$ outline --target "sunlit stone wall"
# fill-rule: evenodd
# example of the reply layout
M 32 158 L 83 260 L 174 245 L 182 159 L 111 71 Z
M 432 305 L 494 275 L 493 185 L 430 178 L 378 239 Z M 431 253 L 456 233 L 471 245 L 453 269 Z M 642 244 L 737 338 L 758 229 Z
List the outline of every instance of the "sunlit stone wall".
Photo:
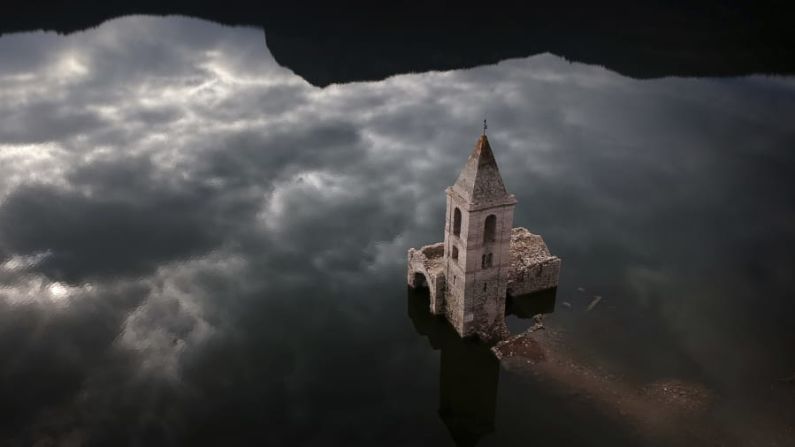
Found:
M 561 263 L 560 258 L 551 255 L 541 236 L 531 233 L 526 228 L 518 227 L 512 230 L 511 239 L 510 268 L 507 286 L 507 294 L 514 296 L 524 295 L 556 287 L 558 286 Z

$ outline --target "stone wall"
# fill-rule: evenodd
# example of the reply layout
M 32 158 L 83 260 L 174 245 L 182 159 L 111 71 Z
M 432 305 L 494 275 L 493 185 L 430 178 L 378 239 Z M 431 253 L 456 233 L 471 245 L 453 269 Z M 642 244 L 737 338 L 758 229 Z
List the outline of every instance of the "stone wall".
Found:
M 531 233 L 526 228 L 518 227 L 512 230 L 511 239 L 511 265 L 508 280 L 507 293 L 513 296 L 519 296 L 557 287 L 559 279 L 561 264 L 560 258 L 551 255 L 541 236 Z
M 482 283 L 472 292 L 471 301 L 471 308 L 467 309 L 465 313 L 465 320 L 471 318 L 469 324 L 465 326 L 465 336 L 476 335 L 484 341 L 496 340 L 502 338 L 503 332 L 508 329 L 505 326 L 505 316 L 506 282 L 496 280 Z M 485 291 L 482 284 L 485 284 Z
M 513 214 L 515 199 L 511 196 L 502 197 L 498 202 L 486 204 L 484 208 L 475 208 L 450 187 L 447 191 L 447 208 L 445 228 L 445 269 L 448 282 L 445 295 L 445 315 L 461 337 L 493 332 L 494 328 L 504 326 L 504 315 L 506 290 L 511 264 L 510 248 Z M 485 222 L 490 215 L 495 215 L 494 238 L 484 242 Z M 461 212 L 460 235 L 455 235 L 453 222 L 456 208 Z M 483 262 L 483 255 L 489 256 L 490 264 L 484 267 Z M 452 259 L 453 247 L 458 250 L 458 259 Z
M 444 245 L 443 242 L 424 246 L 418 250 L 413 248 L 409 249 L 407 254 L 408 260 L 407 282 L 410 287 L 417 288 L 422 285 L 416 283 L 416 275 L 421 273 L 427 282 L 430 298 L 430 311 L 434 314 L 440 314 L 443 310 L 446 284 L 444 272 Z
M 524 266 L 517 271 L 513 271 L 507 287 L 507 293 L 512 296 L 519 296 L 533 293 L 552 288 L 557 287 L 558 283 L 561 264 L 561 260 L 556 257 L 551 257 L 541 262 L 528 266 Z
M 448 286 L 445 295 L 444 315 L 459 335 L 463 334 L 464 328 L 464 306 L 462 302 L 464 293 L 460 290 L 466 287 L 462 284 Z
M 489 268 L 481 268 L 479 263 L 471 272 L 465 272 L 463 266 L 457 263 L 447 262 L 445 242 L 408 250 L 408 284 L 415 288 L 415 274 L 420 273 L 426 278 L 430 292 L 430 305 L 432 314 L 443 314 L 461 336 L 477 336 L 485 340 L 500 339 L 507 331 L 504 318 L 506 295 L 519 296 L 557 287 L 561 265 L 561 259 L 551 255 L 541 236 L 531 233 L 526 228 L 518 227 L 510 230 L 510 244 L 506 254 L 496 257 L 499 250 L 495 250 L 494 264 Z M 473 229 L 472 240 L 474 249 L 461 251 L 480 254 L 484 246 L 476 241 L 478 237 L 482 238 L 482 230 Z M 497 239 L 506 240 L 504 220 L 498 218 Z M 455 282 L 452 276 L 445 275 L 445 270 L 455 273 Z M 485 216 L 473 217 L 473 223 L 482 220 Z M 495 244 L 505 247 L 509 244 Z M 512 215 L 501 216 L 509 219 Z

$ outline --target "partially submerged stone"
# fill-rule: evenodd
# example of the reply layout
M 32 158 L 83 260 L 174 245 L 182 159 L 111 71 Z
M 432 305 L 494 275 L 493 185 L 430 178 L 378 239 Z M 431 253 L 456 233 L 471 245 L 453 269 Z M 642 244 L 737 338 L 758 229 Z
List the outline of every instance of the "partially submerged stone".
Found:
M 487 137 L 482 134 L 453 186 L 447 189 L 447 207 L 444 242 L 409 250 L 407 283 L 412 287 L 428 287 L 430 291 L 430 312 L 444 315 L 460 336 L 476 336 L 486 341 L 494 341 L 506 338 L 509 334 L 505 321 L 506 295 L 519 296 L 557 287 L 561 261 L 550 253 L 542 238 L 521 227 L 513 228 L 513 211 L 517 201 L 505 188 Z
M 510 337 L 495 344 L 491 349 L 492 352 L 498 360 L 506 360 L 511 358 L 518 357 L 534 363 L 545 360 L 546 356 L 544 350 L 536 340 L 530 335 L 533 331 L 529 330 Z

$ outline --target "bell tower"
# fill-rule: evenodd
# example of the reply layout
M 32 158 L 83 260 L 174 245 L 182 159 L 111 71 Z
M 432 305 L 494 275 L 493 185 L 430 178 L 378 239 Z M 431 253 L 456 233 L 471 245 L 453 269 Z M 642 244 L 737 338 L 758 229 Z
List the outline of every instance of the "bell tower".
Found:
M 453 186 L 446 189 L 447 200 L 444 247 L 444 268 L 446 283 L 443 312 L 461 337 L 478 334 L 487 338 L 504 326 L 506 290 L 511 266 L 510 249 L 514 209 L 517 202 L 514 196 L 506 191 L 493 153 L 484 130 Z

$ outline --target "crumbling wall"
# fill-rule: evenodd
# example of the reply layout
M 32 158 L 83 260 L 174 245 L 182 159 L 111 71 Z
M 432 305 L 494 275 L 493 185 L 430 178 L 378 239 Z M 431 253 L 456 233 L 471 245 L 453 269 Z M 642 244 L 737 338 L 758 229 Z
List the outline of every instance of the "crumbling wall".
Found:
M 415 288 L 422 286 L 416 283 L 416 274 L 422 274 L 427 282 L 430 296 L 430 312 L 434 314 L 439 314 L 443 311 L 446 283 L 443 268 L 444 243 L 438 243 L 430 245 L 424 246 L 418 250 L 413 248 L 408 249 L 408 261 L 407 282 L 410 287 Z
M 438 259 L 443 257 L 444 253 L 444 242 L 440 242 L 434 244 L 423 246 L 420 250 L 425 257 L 426 258 L 424 262 L 428 262 L 428 265 L 432 264 L 434 260 Z
M 512 273 L 512 279 L 509 280 L 507 293 L 512 296 L 519 296 L 533 293 L 552 288 L 557 287 L 559 280 L 559 276 L 561 264 L 561 260 L 556 257 L 550 257 L 542 261 L 528 266 L 521 266 Z
M 507 294 L 514 296 L 519 296 L 557 287 L 561 265 L 561 259 L 551 255 L 541 236 L 531 233 L 526 228 L 519 227 L 512 229 L 511 240 L 511 265 L 508 279 Z

